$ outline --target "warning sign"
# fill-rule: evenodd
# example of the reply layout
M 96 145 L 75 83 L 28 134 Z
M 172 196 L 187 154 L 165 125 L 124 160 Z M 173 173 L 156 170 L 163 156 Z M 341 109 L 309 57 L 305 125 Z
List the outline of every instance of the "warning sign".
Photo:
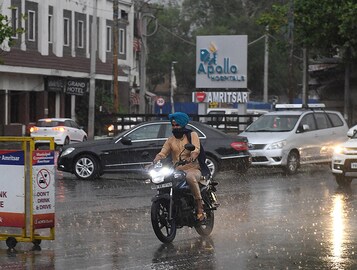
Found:
M 50 228 L 55 226 L 54 219 L 55 221 L 55 187 L 54 182 L 55 176 L 54 155 L 54 151 L 48 150 L 38 150 L 33 152 L 33 157 L 32 161 L 33 169 L 33 196 L 34 194 L 33 203 L 33 216 L 34 228 Z

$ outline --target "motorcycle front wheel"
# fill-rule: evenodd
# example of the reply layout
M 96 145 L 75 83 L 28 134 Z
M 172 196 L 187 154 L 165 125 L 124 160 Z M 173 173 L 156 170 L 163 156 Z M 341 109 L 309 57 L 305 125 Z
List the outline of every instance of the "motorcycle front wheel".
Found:
M 195 229 L 199 235 L 203 236 L 207 236 L 210 235 L 213 230 L 214 224 L 214 211 L 205 209 L 206 215 L 206 219 L 202 222 L 200 222 L 195 225 Z M 204 209 L 208 205 L 205 201 Z
M 165 243 L 169 243 L 173 241 L 176 235 L 176 230 L 177 230 L 175 221 L 173 219 L 169 221 L 169 201 L 165 200 L 159 200 L 152 203 L 151 212 L 151 221 L 153 229 L 157 237 L 161 242 Z

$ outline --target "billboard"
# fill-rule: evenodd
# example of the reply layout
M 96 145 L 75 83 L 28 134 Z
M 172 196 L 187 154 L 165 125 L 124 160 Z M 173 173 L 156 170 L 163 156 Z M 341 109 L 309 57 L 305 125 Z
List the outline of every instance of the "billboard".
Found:
M 198 36 L 196 44 L 196 88 L 247 88 L 247 42 L 248 40 L 247 35 L 222 35 L 218 36 Z

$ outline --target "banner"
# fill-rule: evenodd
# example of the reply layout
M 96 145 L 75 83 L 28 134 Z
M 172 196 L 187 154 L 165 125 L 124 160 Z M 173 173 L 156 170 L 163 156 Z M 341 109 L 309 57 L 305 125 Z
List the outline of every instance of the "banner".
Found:
M 0 150 L 0 175 L 2 176 L 0 180 L 0 226 L 7 227 L 12 227 L 25 228 L 25 186 L 24 163 L 24 152 L 16 150 Z

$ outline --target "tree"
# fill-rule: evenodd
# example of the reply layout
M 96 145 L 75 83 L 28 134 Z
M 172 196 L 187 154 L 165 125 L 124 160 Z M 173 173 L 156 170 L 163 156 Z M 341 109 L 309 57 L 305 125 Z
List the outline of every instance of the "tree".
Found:
M 332 0 L 317 1 L 305 0 L 291 0 L 286 4 L 273 5 L 271 11 L 262 15 L 257 22 L 263 25 L 268 25 L 278 34 L 286 38 L 287 29 L 289 29 L 288 21 L 289 7 L 293 3 L 293 24 L 294 46 L 300 50 L 303 46 L 311 51 L 310 55 L 314 58 L 325 57 L 340 57 L 347 67 L 357 58 L 357 40 L 356 36 L 357 28 L 357 3 L 353 0 L 336 1 Z
M 273 0 L 267 2 L 263 1 L 199 0 L 184 0 L 181 6 L 176 5 L 162 6 L 156 5 L 156 10 L 155 14 L 158 24 L 158 28 L 156 33 L 148 38 L 149 55 L 148 58 L 147 73 L 155 90 L 155 85 L 161 83 L 164 76 L 169 73 L 171 61 L 178 61 L 175 67 L 179 91 L 189 93 L 195 88 L 195 82 L 196 36 L 201 35 L 248 35 L 248 42 L 254 41 L 260 37 L 265 33 L 265 27 L 256 24 L 256 19 L 259 14 L 268 7 Z M 248 87 L 252 92 L 252 97 L 261 98 L 263 93 L 264 49 L 264 43 L 262 39 L 262 42 L 255 43 L 248 48 Z M 269 92 L 273 94 L 279 94 L 285 91 L 286 87 L 286 78 L 284 65 L 282 63 L 285 59 L 283 54 L 279 51 L 276 42 L 271 46 L 270 75 L 271 78 L 269 86 Z M 150 34 L 156 28 L 153 24 L 149 30 Z
M 20 33 L 24 32 L 24 29 L 22 28 L 18 28 L 14 30 L 8 17 L 9 16 L 4 15 L 0 13 L 0 52 L 2 52 L 4 43 L 7 42 L 7 44 L 10 48 L 13 44 L 13 38 L 12 38 L 16 33 Z

